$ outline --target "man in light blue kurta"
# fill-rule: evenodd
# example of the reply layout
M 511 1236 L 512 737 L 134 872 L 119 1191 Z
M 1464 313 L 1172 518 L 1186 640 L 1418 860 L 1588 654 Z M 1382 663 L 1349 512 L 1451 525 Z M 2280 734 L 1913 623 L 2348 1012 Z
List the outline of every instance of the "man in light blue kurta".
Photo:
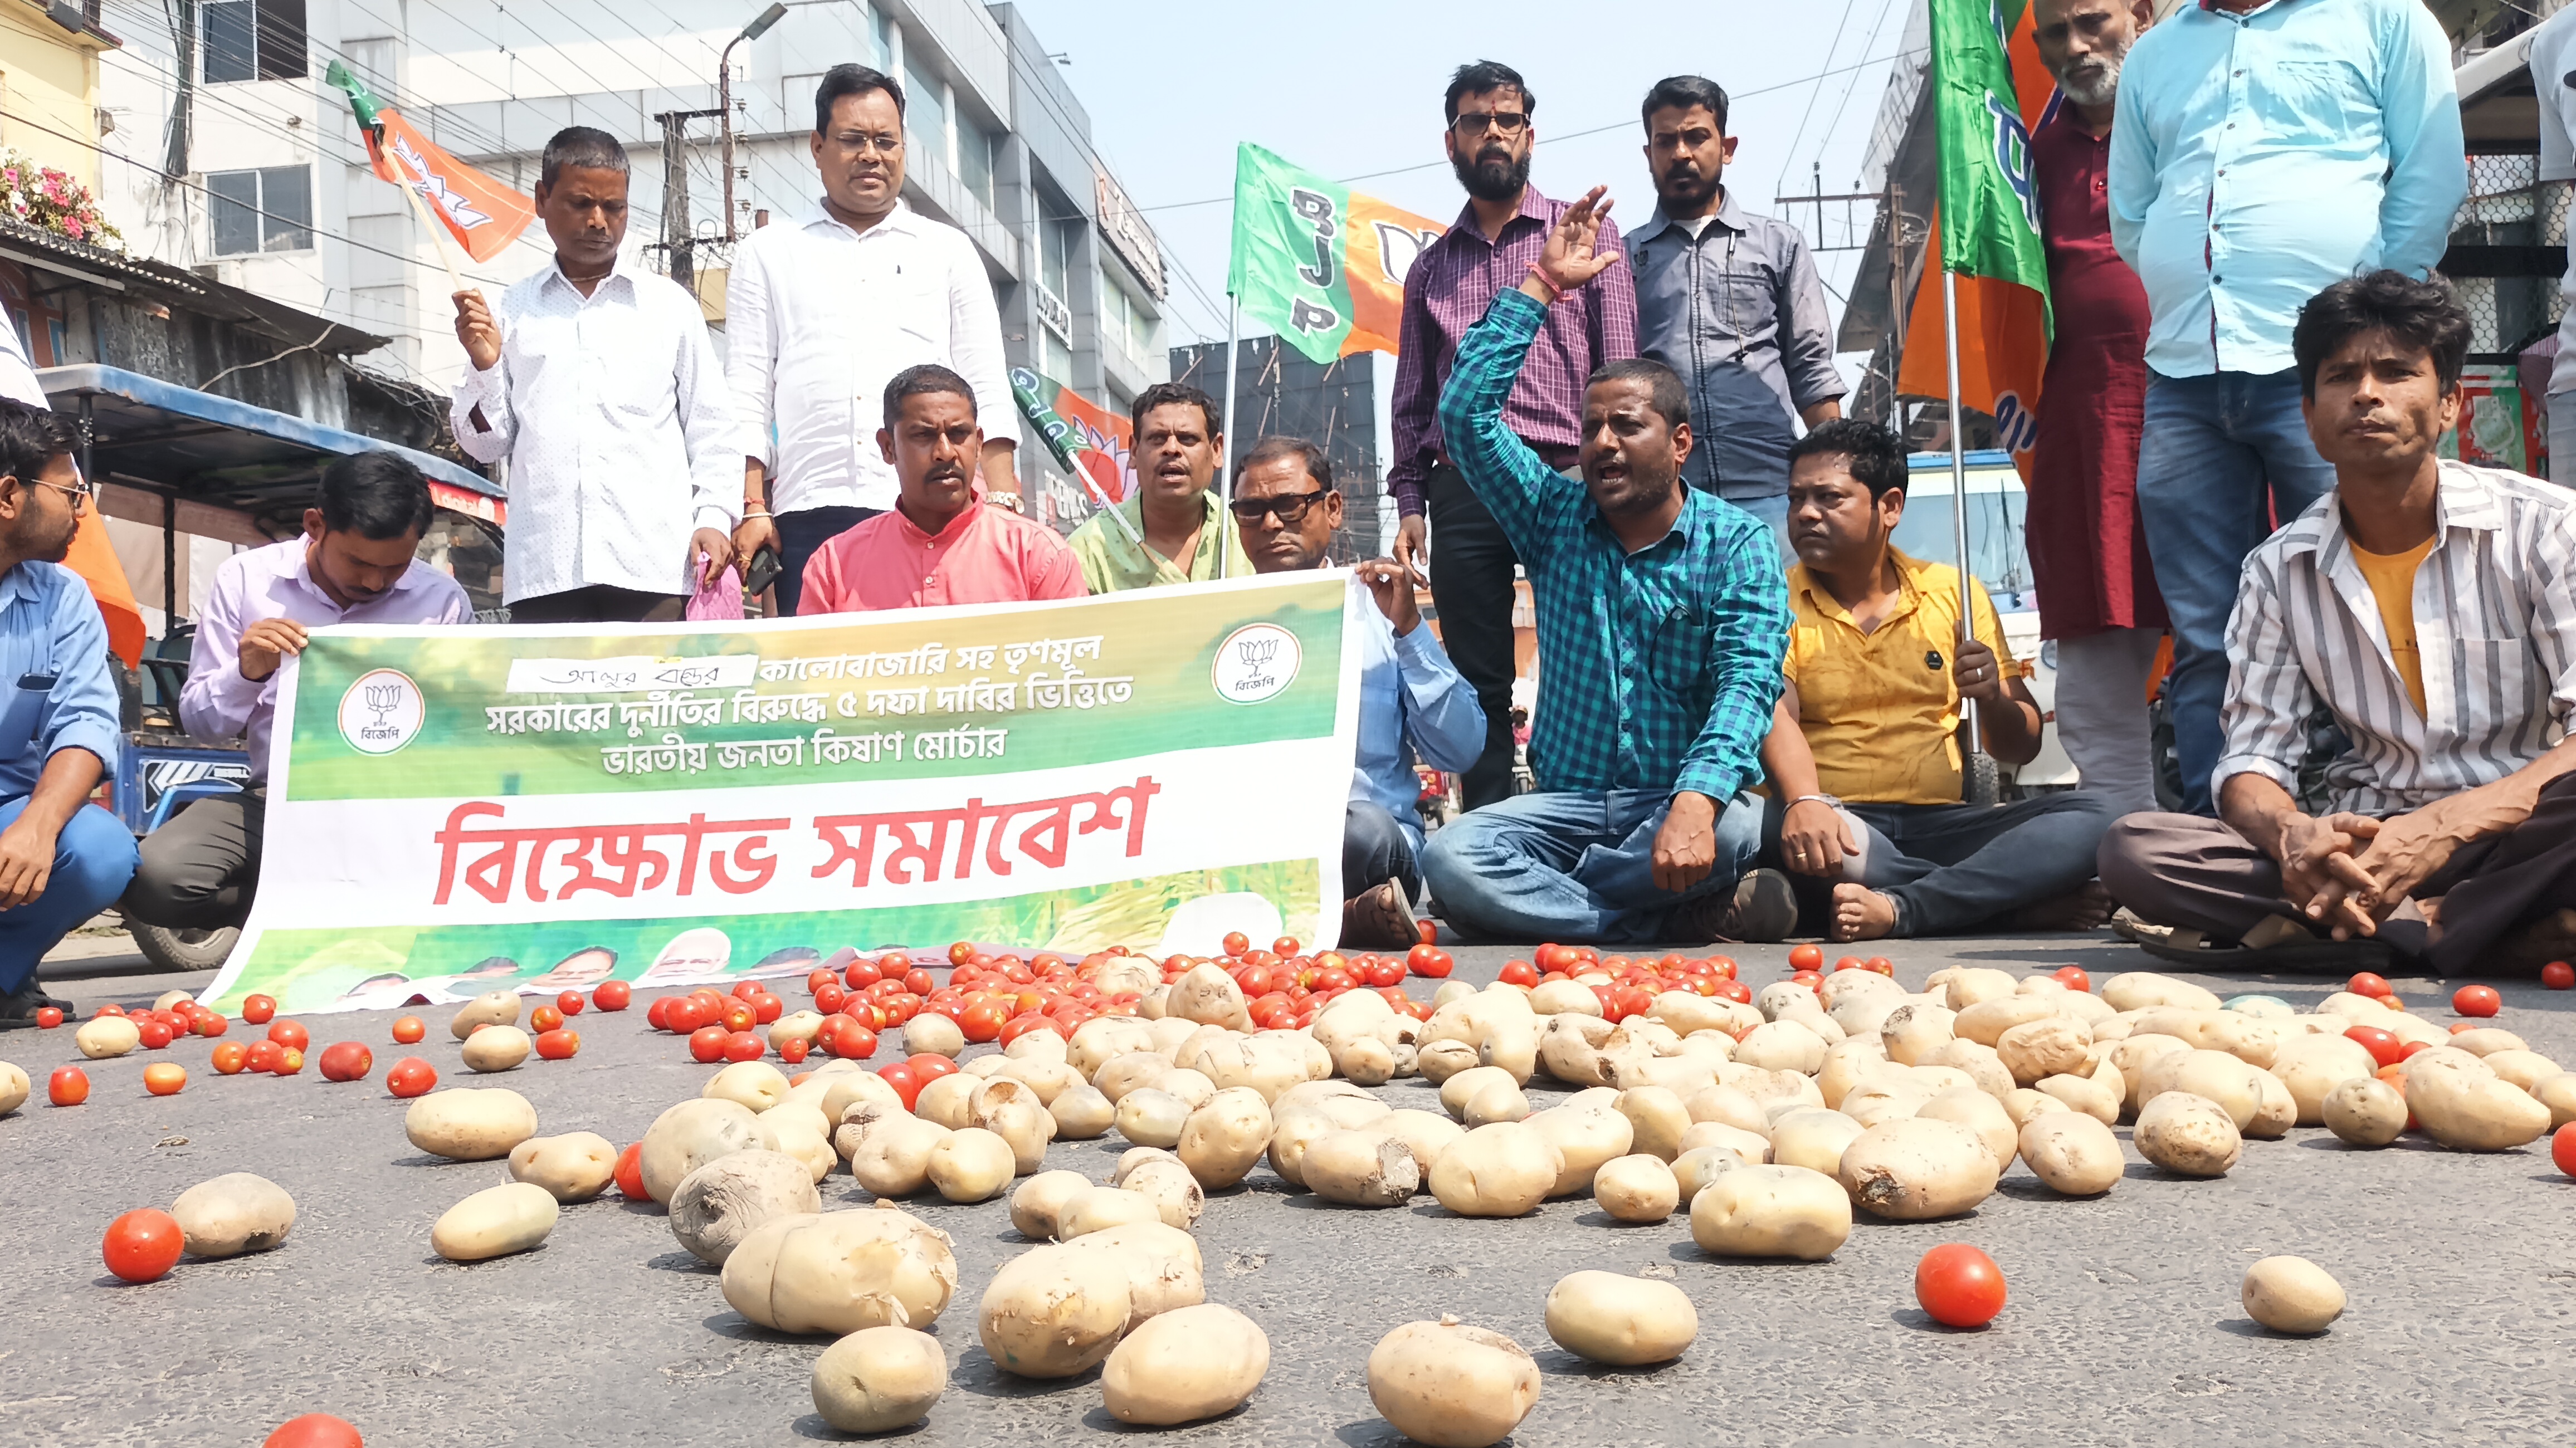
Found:
M 2211 774 L 2222 749 L 2218 715 L 2229 672 L 2222 641 L 2244 558 L 2279 523 L 2296 517 L 2333 482 L 2302 421 L 2289 337 L 2298 308 L 2328 284 L 2385 266 L 2421 278 L 2440 262 L 2467 183 L 2448 39 L 2421 0 L 2192 0 L 2138 39 L 2120 74 L 2109 178 L 2113 241 L 2144 282 L 2153 316 L 2137 491 L 2156 578 L 2172 619 L 2176 659 L 2164 691 L 2174 720 L 2187 811 L 2212 813 Z

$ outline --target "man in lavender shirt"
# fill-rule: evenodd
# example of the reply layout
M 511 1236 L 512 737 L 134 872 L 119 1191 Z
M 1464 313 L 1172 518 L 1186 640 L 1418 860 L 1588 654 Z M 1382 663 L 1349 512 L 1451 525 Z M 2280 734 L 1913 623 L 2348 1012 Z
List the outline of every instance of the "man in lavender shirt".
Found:
M 1502 290 L 1516 287 L 1537 261 L 1567 204 L 1546 198 L 1528 183 L 1535 101 L 1516 70 L 1483 60 L 1458 69 L 1445 95 L 1445 149 L 1470 201 L 1453 226 L 1419 254 L 1406 277 L 1392 409 L 1394 456 L 1385 482 L 1401 513 L 1394 559 L 1411 570 L 1425 557 L 1426 524 L 1439 535 L 1426 556 L 1442 640 L 1459 672 L 1476 691 L 1487 725 L 1486 749 L 1461 781 L 1464 806 L 1472 810 L 1513 794 L 1514 571 L 1518 560 L 1498 524 L 1443 453 L 1436 409 L 1460 342 Z M 1505 407 L 1504 423 L 1550 465 L 1571 477 L 1578 461 L 1586 380 L 1605 363 L 1636 357 L 1637 311 L 1633 279 L 1625 265 L 1616 265 L 1551 308 Z M 1595 245 L 1614 254 L 1622 250 L 1617 230 L 1604 220 Z
M 411 463 L 388 451 L 341 457 L 323 471 L 316 504 L 304 512 L 305 535 L 234 555 L 220 566 L 199 620 L 190 673 L 180 699 L 180 721 L 192 736 L 208 739 L 246 738 L 252 771 L 250 790 L 198 800 L 141 843 L 141 864 L 121 903 L 129 917 L 169 929 L 215 929 L 244 922 L 257 885 L 274 708 L 282 663 L 302 650 L 313 627 L 341 624 L 457 624 L 471 622 L 472 606 L 455 580 L 413 558 L 434 511 L 426 480 Z

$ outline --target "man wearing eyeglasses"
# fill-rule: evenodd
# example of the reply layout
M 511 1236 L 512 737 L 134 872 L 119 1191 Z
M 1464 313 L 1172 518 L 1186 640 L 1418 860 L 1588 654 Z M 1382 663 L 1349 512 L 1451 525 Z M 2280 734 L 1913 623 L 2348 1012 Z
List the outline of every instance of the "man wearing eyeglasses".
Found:
M 1462 341 L 1499 293 L 1518 283 L 1567 209 L 1529 185 L 1535 99 L 1520 75 L 1508 66 L 1482 61 L 1459 68 L 1446 91 L 1444 148 L 1470 201 L 1453 226 L 1418 255 L 1406 278 L 1392 406 L 1394 452 L 1385 483 L 1401 514 L 1393 559 L 1410 570 L 1425 560 L 1427 532 L 1438 533 L 1437 547 L 1428 550 L 1428 577 L 1456 666 L 1476 690 L 1489 729 L 1483 754 L 1462 780 L 1463 803 L 1472 811 L 1511 796 L 1515 762 L 1509 710 L 1516 667 L 1514 644 L 1515 566 L 1525 561 L 1445 449 L 1437 411 Z M 1637 356 L 1637 311 L 1633 278 L 1618 265 L 1549 312 L 1503 407 L 1503 424 L 1552 469 L 1572 477 L 1582 437 L 1585 380 L 1606 363 Z M 1606 255 L 1620 254 L 1619 233 L 1604 220 L 1597 235 Z
M 1487 734 L 1478 700 L 1423 623 L 1411 574 L 1388 559 L 1356 564 L 1353 587 L 1367 589 L 1375 605 L 1351 610 L 1362 661 L 1358 743 L 1346 817 L 1342 878 L 1346 898 L 1340 944 L 1363 949 L 1407 949 L 1419 940 L 1413 905 L 1422 884 L 1417 861 L 1426 842 L 1417 807 L 1421 789 L 1414 760 L 1442 770 L 1464 770 L 1479 758 Z M 1242 463 L 1231 504 L 1255 572 L 1266 574 L 1315 569 L 1327 563 L 1329 546 L 1345 515 L 1325 450 L 1304 439 L 1271 436 L 1258 443 Z
M 1023 511 L 1013 465 L 1017 432 L 994 290 L 973 244 L 961 230 L 918 213 L 902 200 L 906 152 L 903 90 L 893 78 L 865 66 L 842 64 L 827 70 L 818 87 L 811 147 L 824 195 L 806 218 L 753 231 L 738 244 L 727 286 L 727 379 L 756 452 L 747 459 L 743 513 L 734 544 L 747 569 L 759 568 L 761 550 L 776 550 L 778 615 L 796 615 L 809 561 L 829 539 L 896 505 L 896 473 L 874 441 L 887 380 L 918 364 L 950 367 L 971 384 L 984 428 L 980 481 L 988 504 Z
M 68 419 L 50 411 L 0 399 L 0 691 L 0 905 L 0 1028 L 32 1026 L 39 1008 L 66 1004 L 45 995 L 36 979 L 37 964 L 65 934 L 114 902 L 135 870 L 133 838 L 110 812 L 82 807 L 120 749 L 118 698 L 108 664 L 109 648 L 104 618 L 80 576 L 61 566 L 91 494 L 72 457 L 78 442 Z

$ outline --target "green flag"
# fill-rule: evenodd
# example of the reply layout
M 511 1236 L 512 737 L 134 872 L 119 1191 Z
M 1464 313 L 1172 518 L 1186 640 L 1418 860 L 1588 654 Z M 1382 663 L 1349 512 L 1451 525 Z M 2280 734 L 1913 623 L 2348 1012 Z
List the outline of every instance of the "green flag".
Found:
M 1258 146 L 1240 144 L 1228 289 L 1247 317 L 1269 325 L 1307 357 L 1319 363 L 1363 351 L 1396 352 L 1404 276 L 1415 255 L 1446 228 L 1297 167 Z

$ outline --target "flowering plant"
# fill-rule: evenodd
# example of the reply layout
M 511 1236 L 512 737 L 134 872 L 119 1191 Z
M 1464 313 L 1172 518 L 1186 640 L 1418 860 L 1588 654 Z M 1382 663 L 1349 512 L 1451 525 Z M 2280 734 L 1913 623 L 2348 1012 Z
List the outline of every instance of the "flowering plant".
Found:
M 122 235 L 105 217 L 86 188 L 62 170 L 46 167 L 13 148 L 0 147 L 0 216 L 73 240 L 119 252 L 125 250 Z

